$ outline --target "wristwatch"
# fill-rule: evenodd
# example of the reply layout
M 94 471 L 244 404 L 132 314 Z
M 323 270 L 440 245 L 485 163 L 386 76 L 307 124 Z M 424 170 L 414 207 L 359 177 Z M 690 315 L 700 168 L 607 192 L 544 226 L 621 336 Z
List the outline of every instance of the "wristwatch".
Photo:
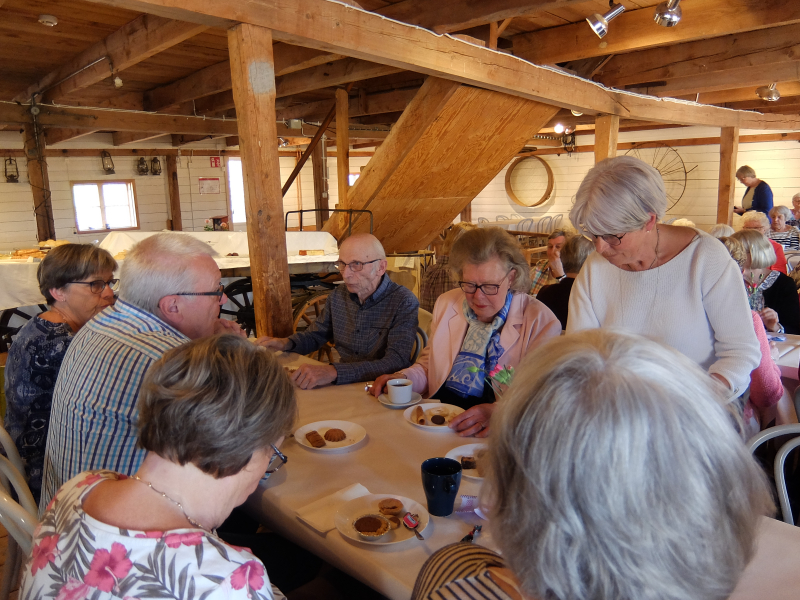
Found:
M 783 325 L 779 323 L 778 325 L 778 329 L 773 333 L 779 334 L 783 334 L 785 333 L 785 329 Z
M 568 276 L 565 274 L 560 277 L 555 277 L 556 280 L 560 282 L 564 280 Z

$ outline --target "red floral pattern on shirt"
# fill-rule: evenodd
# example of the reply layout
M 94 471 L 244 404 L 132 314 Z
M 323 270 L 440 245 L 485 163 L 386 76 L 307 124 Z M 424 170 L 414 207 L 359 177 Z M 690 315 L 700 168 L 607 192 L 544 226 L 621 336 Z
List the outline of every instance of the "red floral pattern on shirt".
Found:
M 31 566 L 33 575 L 55 559 L 57 546 L 59 535 L 55 534 L 42 537 L 40 542 L 33 547 L 31 555 Z

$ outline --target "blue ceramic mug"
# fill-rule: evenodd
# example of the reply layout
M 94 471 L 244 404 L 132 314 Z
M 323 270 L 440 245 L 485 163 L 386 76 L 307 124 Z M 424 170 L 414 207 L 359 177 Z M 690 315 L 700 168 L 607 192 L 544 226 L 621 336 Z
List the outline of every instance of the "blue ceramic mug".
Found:
M 438 516 L 448 516 L 453 513 L 455 500 L 459 489 L 462 473 L 462 468 L 460 462 L 449 458 L 430 458 L 423 462 L 421 468 L 422 482 L 427 501 L 428 510 L 431 515 Z

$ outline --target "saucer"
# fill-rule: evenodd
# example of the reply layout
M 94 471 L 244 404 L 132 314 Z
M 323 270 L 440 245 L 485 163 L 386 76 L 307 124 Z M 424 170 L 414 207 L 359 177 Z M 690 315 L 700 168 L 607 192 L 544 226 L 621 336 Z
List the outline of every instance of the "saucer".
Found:
M 409 402 L 400 404 L 392 403 L 389 398 L 387 394 L 382 394 L 377 398 L 381 403 L 389 408 L 395 409 L 407 407 L 419 403 L 422 399 L 421 395 L 417 393 L 412 392 L 411 400 Z

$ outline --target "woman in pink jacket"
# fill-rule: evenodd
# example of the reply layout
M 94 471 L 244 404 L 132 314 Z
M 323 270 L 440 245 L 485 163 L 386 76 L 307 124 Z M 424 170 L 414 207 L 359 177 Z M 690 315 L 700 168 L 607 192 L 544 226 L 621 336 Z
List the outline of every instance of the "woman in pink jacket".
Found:
M 389 378 L 405 377 L 412 381 L 414 391 L 431 398 L 467 409 L 449 424 L 462 436 L 484 437 L 488 435 L 490 418 L 494 409 L 495 393 L 486 375 L 497 367 L 516 367 L 530 350 L 561 333 L 561 325 L 553 313 L 545 306 L 526 293 L 530 287 L 529 267 L 516 240 L 501 228 L 484 228 L 465 232 L 453 246 L 450 257 L 451 269 L 460 287 L 440 296 L 434 307 L 431 339 L 415 364 L 401 372 L 380 376 L 371 389 L 374 396 L 382 393 Z

